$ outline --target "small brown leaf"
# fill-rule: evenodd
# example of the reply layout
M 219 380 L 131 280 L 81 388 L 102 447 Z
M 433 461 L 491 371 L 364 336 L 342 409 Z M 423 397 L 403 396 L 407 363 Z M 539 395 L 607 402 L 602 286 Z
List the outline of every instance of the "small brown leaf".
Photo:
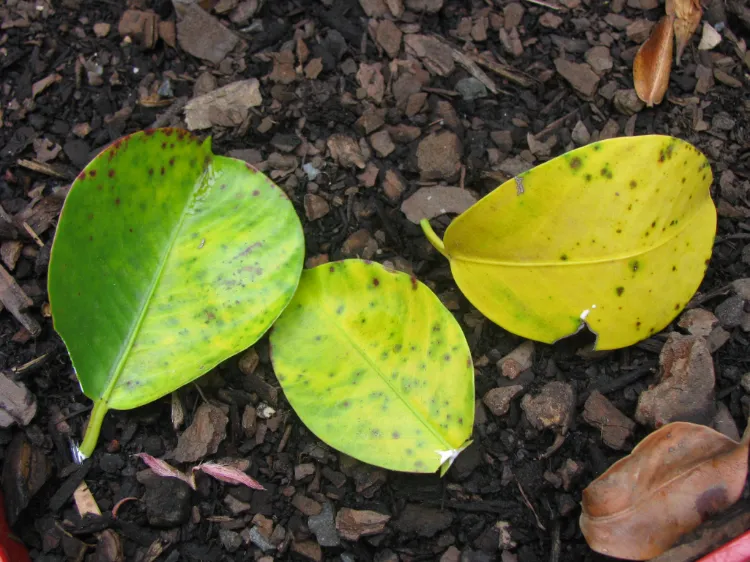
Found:
M 649 38 L 639 49 L 636 55 L 633 68 L 634 86 L 639 98 L 650 107 L 657 105 L 662 101 L 667 89 L 671 70 L 674 32 L 673 24 L 675 19 L 675 15 L 667 15 L 655 26 Z
M 639 443 L 630 454 L 613 465 L 583 491 L 580 527 L 589 546 L 595 551 L 614 557 L 632 560 L 645 560 L 657 556 L 672 546 L 682 535 L 691 531 L 711 516 L 727 508 L 741 497 L 748 471 L 748 446 L 750 431 L 746 433 L 741 444 L 708 427 L 686 422 L 673 422 L 652 433 Z
M 668 15 L 675 15 L 674 25 L 673 23 L 676 48 L 676 64 L 679 66 L 682 54 L 689 40 L 697 28 L 702 17 L 702 8 L 700 4 L 700 0 L 667 0 L 666 7 L 666 11 Z

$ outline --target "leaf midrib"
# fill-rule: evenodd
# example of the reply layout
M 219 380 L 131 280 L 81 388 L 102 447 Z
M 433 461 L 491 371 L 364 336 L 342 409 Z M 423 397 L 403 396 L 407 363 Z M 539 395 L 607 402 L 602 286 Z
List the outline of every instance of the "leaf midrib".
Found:
M 336 329 L 352 346 L 377 374 L 389 389 L 395 394 L 418 421 L 429 430 L 432 435 L 449 450 L 454 449 L 435 429 L 420 413 L 416 411 L 410 402 L 394 387 L 372 359 L 368 355 L 355 341 L 345 329 L 337 323 L 334 319 L 331 323 Z M 326 304 L 323 304 L 329 319 L 336 317 Z
M 660 248 L 678 238 L 693 222 L 695 218 L 703 208 L 703 205 L 687 218 L 679 229 L 673 232 L 673 236 L 665 239 L 661 242 L 648 247 L 646 249 L 624 254 L 614 257 L 610 257 L 595 259 L 571 259 L 567 261 L 555 260 L 557 261 L 542 261 L 538 262 L 524 261 L 514 261 L 498 260 L 490 258 L 471 257 L 461 252 L 451 252 L 447 246 L 449 243 L 446 230 L 446 248 L 451 260 L 456 260 L 465 262 L 500 266 L 505 267 L 570 267 L 623 261 L 642 256 Z
M 113 371 L 108 376 L 105 388 L 99 399 L 107 403 L 116 386 L 125 364 L 145 318 L 150 303 L 161 278 L 163 271 L 182 228 L 183 224 L 188 213 L 186 212 L 189 205 L 195 198 L 196 193 L 204 183 L 210 168 L 210 163 L 201 173 L 194 183 L 193 188 L 185 199 L 182 211 L 178 220 L 173 228 L 164 252 L 160 258 L 160 263 L 151 281 L 148 291 L 140 305 L 136 320 L 131 326 L 124 346 L 122 346 L 116 360 Z

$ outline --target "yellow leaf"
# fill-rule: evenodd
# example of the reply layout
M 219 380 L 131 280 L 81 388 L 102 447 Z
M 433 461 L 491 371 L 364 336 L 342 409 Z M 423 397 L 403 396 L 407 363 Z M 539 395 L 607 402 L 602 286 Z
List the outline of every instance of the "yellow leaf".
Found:
M 596 349 L 611 349 L 629 346 L 664 328 L 682 309 L 698 287 L 710 258 L 716 226 L 716 211 L 708 190 L 713 178 L 707 158 L 691 145 L 673 137 L 653 135 L 611 139 L 576 149 L 547 162 L 501 185 L 449 224 L 442 243 L 425 220 L 421 224 L 428 238 L 450 261 L 452 273 L 461 291 L 489 319 L 515 334 L 549 344 L 576 332 L 586 323 L 597 336 Z

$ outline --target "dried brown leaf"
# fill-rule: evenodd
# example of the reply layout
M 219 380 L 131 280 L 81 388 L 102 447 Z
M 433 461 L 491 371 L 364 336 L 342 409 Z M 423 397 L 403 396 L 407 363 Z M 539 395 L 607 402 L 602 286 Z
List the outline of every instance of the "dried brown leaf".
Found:
M 649 38 L 639 49 L 636 55 L 633 68 L 634 86 L 639 98 L 645 102 L 649 108 L 659 104 L 663 99 L 667 89 L 671 70 L 674 32 L 673 26 L 675 15 L 667 15 L 655 26 Z
M 135 455 L 143 460 L 145 464 L 150 467 L 157 476 L 176 478 L 188 484 L 194 491 L 196 488 L 194 476 L 191 471 L 189 475 L 181 471 L 162 460 L 154 457 L 146 453 L 139 453 Z
M 678 539 L 695 528 L 708 518 L 735 503 L 741 496 L 747 475 L 749 430 L 740 444 L 709 427 L 685 422 L 673 422 L 652 433 L 639 443 L 630 454 L 613 465 L 583 491 L 580 527 L 589 546 L 595 551 L 614 557 L 632 560 L 646 560 L 666 551 Z
M 667 15 L 675 15 L 674 25 L 673 23 L 676 48 L 676 64 L 679 65 L 682 54 L 689 40 L 697 28 L 702 18 L 702 8 L 699 0 L 667 0 L 666 5 L 666 11 Z

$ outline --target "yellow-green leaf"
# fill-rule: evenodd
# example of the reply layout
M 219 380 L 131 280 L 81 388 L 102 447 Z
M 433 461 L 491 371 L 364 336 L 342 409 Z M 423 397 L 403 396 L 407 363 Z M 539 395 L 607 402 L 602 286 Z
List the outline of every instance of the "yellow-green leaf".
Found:
M 108 408 L 129 409 L 148 403 L 184 385 L 257 341 L 291 300 L 303 267 L 304 243 L 300 221 L 285 193 L 262 174 L 239 160 L 212 154 L 209 140 L 201 141 L 186 131 L 166 128 L 137 133 L 121 139 L 97 156 L 79 175 L 66 200 L 53 245 L 49 273 L 49 291 L 54 327 L 65 342 L 84 393 L 96 402 L 82 450 L 88 456 L 94 447 L 102 417 Z
M 597 337 L 596 350 L 626 347 L 664 328 L 685 306 L 700 284 L 711 254 L 716 227 L 716 211 L 708 190 L 713 177 L 706 157 L 690 144 L 669 136 L 651 135 L 605 140 L 563 154 L 503 184 L 457 218 L 448 227 L 441 242 L 425 220 L 421 223 L 429 239 L 450 261 L 452 273 L 461 291 L 484 315 L 507 330 L 530 339 L 551 343 L 578 331 L 585 321 Z
M 273 366 L 288 400 L 305 425 L 322 440 L 337 449 L 364 462 L 393 470 L 426 473 L 447 468 L 466 444 L 472 430 L 474 414 L 474 375 L 470 351 L 462 330 L 453 316 L 426 286 L 406 274 L 390 271 L 378 264 L 356 260 L 345 260 L 304 270 L 297 293 L 274 327 L 271 336 Z

